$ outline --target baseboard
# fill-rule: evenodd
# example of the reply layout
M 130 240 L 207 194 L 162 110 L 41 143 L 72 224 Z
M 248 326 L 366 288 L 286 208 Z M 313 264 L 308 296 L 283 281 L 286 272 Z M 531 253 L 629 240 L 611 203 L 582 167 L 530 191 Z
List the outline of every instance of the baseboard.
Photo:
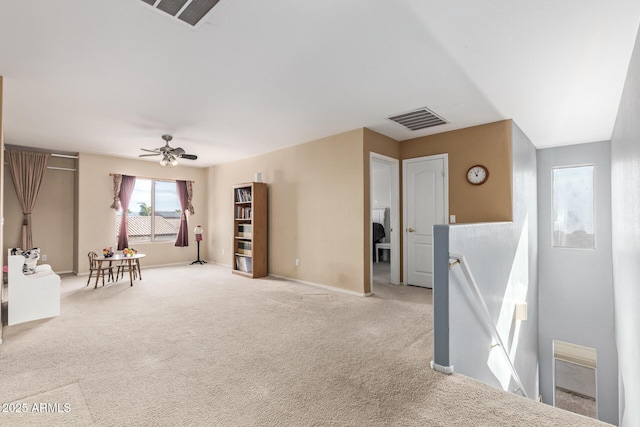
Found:
M 147 265 L 143 264 L 141 265 L 142 269 L 143 270 L 147 268 L 158 268 L 175 266 L 182 265 L 187 265 L 191 263 L 191 261 L 181 261 L 183 262 L 170 263 L 166 264 L 154 265 Z M 83 272 L 79 273 L 74 271 L 69 271 L 68 273 L 71 273 L 76 275 L 77 276 L 85 276 L 89 275 L 89 272 Z M 213 262 L 206 260 L 202 260 L 209 264 L 220 265 Z M 55 272 L 58 274 L 66 273 L 67 272 L 60 272 L 62 273 Z M 118 266 L 114 266 L 115 269 Z
M 333 291 L 344 293 L 350 295 L 362 297 L 368 297 L 374 294 L 372 293 L 361 293 L 336 287 L 297 279 L 279 275 L 269 274 L 269 277 L 285 280 Z M 142 265 L 142 269 L 149 268 L 170 267 L 168 266 L 185 265 L 186 261 L 176 263 L 157 265 Z M 231 269 L 232 265 L 223 264 L 210 261 L 206 261 L 207 263 Z M 80 273 L 74 272 L 69 272 L 77 275 L 78 276 L 85 276 L 89 275 L 89 272 L 84 272 Z
M 362 297 L 367 297 L 372 295 L 372 293 L 361 293 L 340 288 L 328 285 L 320 284 L 316 283 L 278 275 L 273 274 L 269 274 L 269 277 L 291 281 L 293 282 L 311 286 L 333 291 L 344 293 L 350 295 Z

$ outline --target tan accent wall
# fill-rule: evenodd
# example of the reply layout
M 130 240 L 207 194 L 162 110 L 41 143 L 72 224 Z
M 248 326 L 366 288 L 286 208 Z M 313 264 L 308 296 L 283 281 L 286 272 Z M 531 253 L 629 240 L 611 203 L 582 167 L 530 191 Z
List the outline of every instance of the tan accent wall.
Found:
M 190 240 L 190 247 L 175 247 L 174 242 L 138 243 L 131 245 L 141 253 L 146 254 L 146 258 L 142 260 L 142 267 L 189 262 L 195 260 L 197 256 L 196 247 L 192 231 L 199 223 L 208 234 L 207 210 L 208 183 L 208 169 L 191 167 L 182 164 L 174 168 L 168 167 L 164 168 L 155 162 L 80 153 L 78 161 L 78 219 L 76 224 L 78 240 L 78 273 L 88 273 L 87 253 L 91 251 L 99 252 L 105 247 L 111 246 L 116 247 L 115 228 L 115 211 L 110 208 L 113 199 L 112 178 L 108 173 L 115 173 L 152 178 L 178 180 L 195 180 L 193 202 L 196 214 L 189 218 Z M 208 259 L 208 247 L 204 244 L 201 248 L 201 259 Z
M 73 271 L 74 224 L 75 188 L 75 172 L 47 169 L 45 173 L 32 215 L 33 246 L 40 248 L 41 255 L 47 255 L 47 260 L 39 262 L 51 265 L 54 271 L 61 273 Z M 8 167 L 4 167 L 4 212 L 5 220 L 3 242 L 4 250 L 2 256 L 5 263 L 7 258 L 6 248 L 17 247 L 21 246 L 20 236 L 23 216 L 22 209 L 17 197 L 13 181 Z M 51 157 L 48 166 L 75 169 L 76 163 L 75 159 Z
M 512 179 L 511 146 L 512 120 L 497 122 L 404 141 L 400 142 L 400 152 L 402 160 L 413 158 L 444 153 L 448 153 L 449 163 L 449 214 L 456 215 L 457 223 L 470 223 L 508 221 L 512 221 Z M 478 186 L 469 184 L 466 179 L 466 171 L 475 164 L 482 164 L 489 169 L 489 179 L 485 184 Z
M 364 167 L 363 176 L 363 185 L 364 203 L 363 216 L 364 220 L 363 224 L 364 242 L 363 248 L 364 270 L 365 293 L 371 292 L 370 286 L 371 279 L 370 275 L 372 258 L 371 252 L 371 248 L 369 244 L 371 237 L 371 203 L 370 198 L 371 190 L 370 185 L 371 181 L 370 170 L 370 153 L 375 153 L 396 159 L 400 159 L 400 143 L 394 139 L 365 128 L 363 131 L 363 163 Z
M 0 171 L 3 171 L 0 174 L 0 216 L 4 217 L 5 213 L 4 208 L 4 149 L 3 126 L 3 76 L 0 76 Z M 4 242 L 4 225 L 0 222 L 0 242 Z M 1 249 L 4 254 L 5 248 L 4 243 Z M 2 296 L 2 292 L 0 290 L 0 301 Z M 2 266 L 7 265 L 3 261 Z M 0 314 L 2 311 L 0 307 Z M 0 331 L 2 328 L 0 324 Z M 1 339 L 1 333 L 0 336 Z
M 4 219 L 4 151 L 3 128 L 3 76 L 0 76 L 0 173 L 0 216 Z M 1 302 L 5 299 L 4 292 L 4 274 L 3 279 L 0 285 L 0 343 L 2 342 L 3 336 L 3 325 L 1 320 L 4 316 Z M 0 242 L 3 242 L 4 236 L 4 227 L 2 223 L 0 223 Z M 5 246 L 3 245 L 0 249 L 5 254 Z M 2 267 L 6 264 L 3 260 L 1 263 Z
M 363 129 L 348 132 L 243 160 L 212 167 L 209 184 L 210 189 L 209 216 L 210 231 L 205 236 L 213 261 L 230 266 L 233 261 L 233 202 L 232 185 L 252 181 L 256 172 L 262 172 L 263 179 L 268 185 L 268 260 L 269 274 L 340 288 L 358 293 L 365 293 L 363 270 L 363 215 L 364 207 L 363 190 L 364 186 Z M 296 268 L 295 259 L 300 259 L 300 265 Z
M 78 226 L 80 215 L 79 190 L 79 175 L 79 158 L 76 161 L 76 173 L 74 173 L 74 200 L 75 200 L 73 212 L 73 222 L 74 226 L 73 233 L 74 235 L 72 251 L 73 257 L 73 262 L 72 271 L 77 273 L 80 271 L 79 260 L 80 259 L 79 254 Z M 83 260 L 83 264 L 88 262 Z

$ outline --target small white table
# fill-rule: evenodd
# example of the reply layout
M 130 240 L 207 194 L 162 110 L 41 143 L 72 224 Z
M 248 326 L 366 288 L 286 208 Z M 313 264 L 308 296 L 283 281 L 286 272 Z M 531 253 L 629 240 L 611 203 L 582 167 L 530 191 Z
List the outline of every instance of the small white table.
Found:
M 385 250 L 389 250 L 389 253 L 391 248 L 390 246 L 390 242 L 383 242 L 381 243 L 376 243 L 375 245 L 376 261 L 374 262 L 378 263 L 379 261 L 379 251 L 380 249 Z
M 129 272 L 130 285 L 133 286 L 132 262 L 135 261 L 138 273 L 140 280 L 142 280 L 140 264 L 139 260 L 145 256 L 145 254 L 136 254 L 132 256 L 128 256 L 126 257 L 120 254 L 115 254 L 111 257 L 107 257 L 101 256 L 94 259 L 98 262 L 98 270 L 103 270 L 102 264 L 105 260 L 109 262 L 109 266 L 103 269 L 112 269 L 113 267 L 112 263 L 115 261 L 126 261 Z M 98 274 L 96 277 L 96 281 L 94 289 L 98 287 L 98 279 L 100 275 Z

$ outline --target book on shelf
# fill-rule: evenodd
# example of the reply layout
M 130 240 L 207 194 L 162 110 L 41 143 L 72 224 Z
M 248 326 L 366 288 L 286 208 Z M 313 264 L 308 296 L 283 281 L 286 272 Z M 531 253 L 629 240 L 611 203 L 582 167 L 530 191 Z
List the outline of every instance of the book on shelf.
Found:
M 236 206 L 236 218 L 239 219 L 251 219 L 252 217 L 252 209 L 249 207 L 238 206 L 237 208 Z
M 238 234 L 252 235 L 251 234 L 251 230 L 252 232 L 253 228 L 251 224 L 238 224 Z
M 252 197 L 251 190 L 248 188 L 239 188 L 237 189 L 236 190 L 236 202 L 243 203 L 247 203 L 252 201 Z
M 237 235 L 240 237 L 251 237 L 252 233 L 252 225 L 250 224 L 238 224 L 237 227 Z
M 252 243 L 247 241 L 239 241 L 238 244 L 238 250 L 237 248 L 238 253 L 246 255 L 251 255 L 252 253 Z
M 236 270 L 237 270 L 248 273 L 252 273 L 252 258 L 248 257 L 240 256 L 236 256 Z

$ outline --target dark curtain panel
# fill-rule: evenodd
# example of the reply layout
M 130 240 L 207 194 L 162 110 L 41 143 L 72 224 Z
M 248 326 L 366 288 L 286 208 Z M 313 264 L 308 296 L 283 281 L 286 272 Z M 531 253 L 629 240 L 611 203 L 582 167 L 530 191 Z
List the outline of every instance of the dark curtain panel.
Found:
M 188 246 L 188 228 L 187 217 L 186 213 L 189 209 L 190 200 L 189 193 L 187 186 L 187 181 L 176 181 L 176 188 L 182 211 L 180 223 L 175 244 L 175 246 L 179 247 L 183 247 Z
M 192 204 L 193 192 L 193 181 L 186 181 L 186 185 L 188 198 L 188 208 L 190 215 L 194 215 L 195 213 L 194 208 Z
M 33 247 L 31 223 L 31 217 L 47 166 L 51 155 L 46 153 L 6 150 L 7 161 L 18 199 L 21 205 L 23 212 L 23 222 L 21 232 L 22 249 L 28 249 Z
M 120 174 L 113 174 L 113 189 L 114 193 L 113 202 L 111 206 L 110 207 L 117 211 L 118 210 L 120 209 L 120 188 L 122 180 L 122 175 Z
M 134 176 L 130 176 L 122 175 L 122 181 L 120 187 L 119 197 L 121 205 L 122 211 L 121 224 L 119 233 L 117 250 L 121 250 L 128 247 L 128 239 L 127 212 L 133 191 L 135 185 L 136 177 Z

